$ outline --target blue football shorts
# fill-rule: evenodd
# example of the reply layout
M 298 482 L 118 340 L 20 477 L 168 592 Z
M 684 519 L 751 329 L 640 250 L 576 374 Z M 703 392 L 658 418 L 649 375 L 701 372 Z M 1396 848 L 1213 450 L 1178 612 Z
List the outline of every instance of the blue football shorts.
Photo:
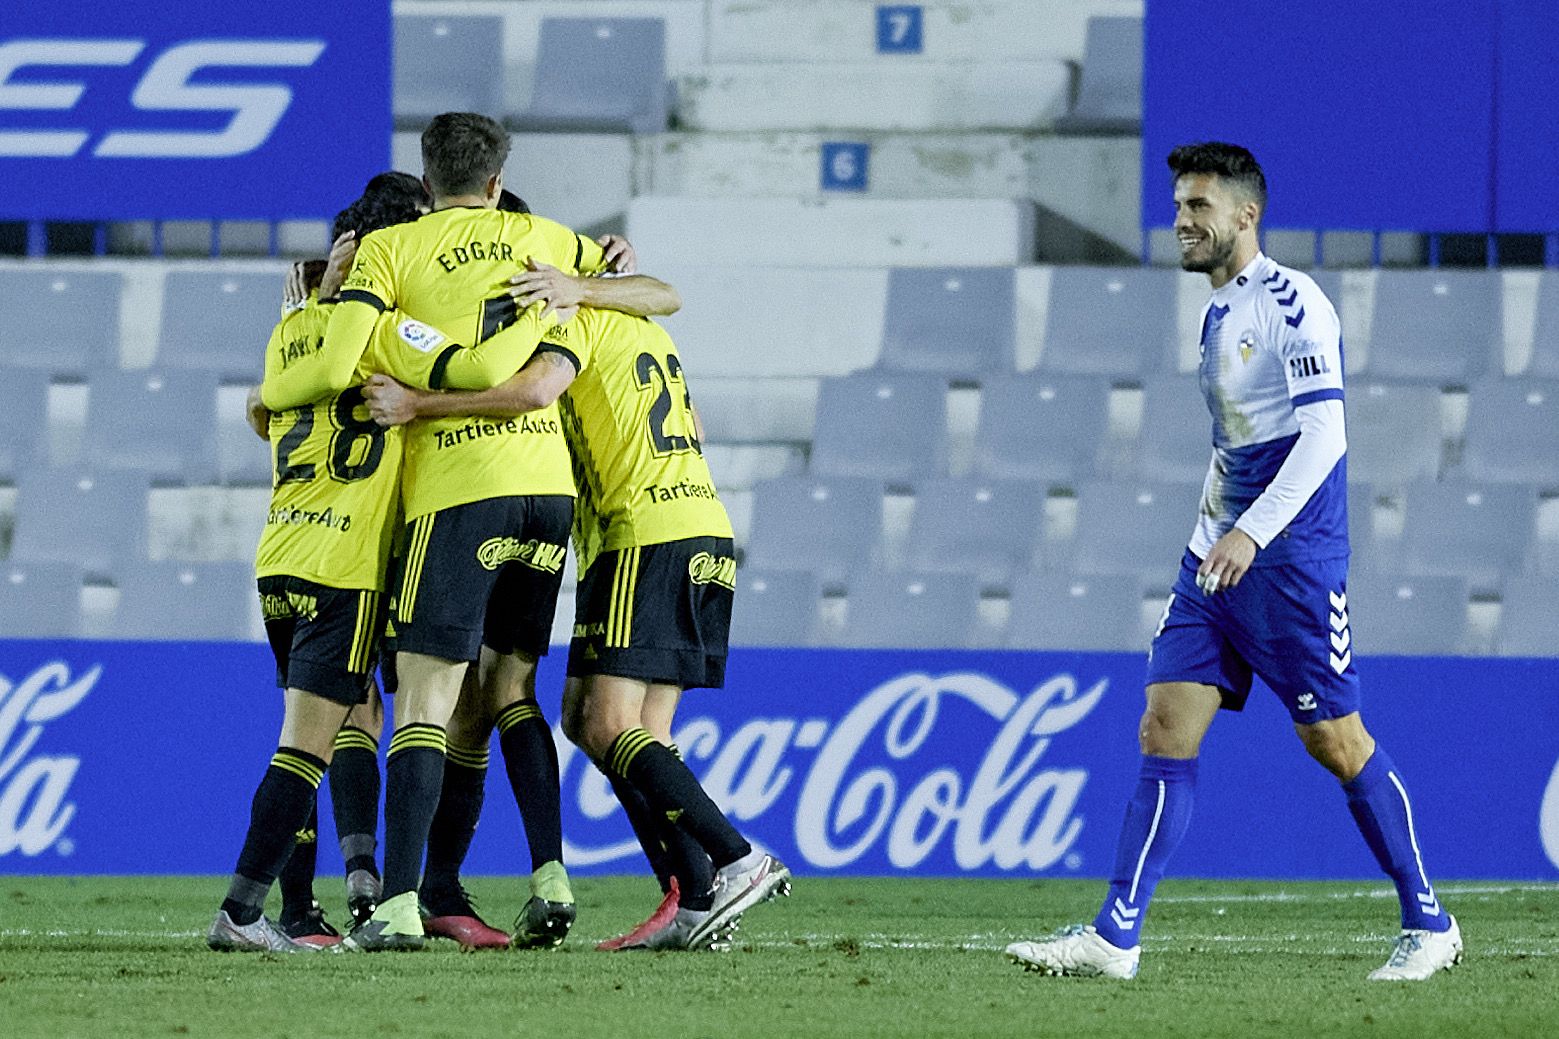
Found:
M 1360 702 L 1359 680 L 1352 659 L 1352 636 L 1346 596 L 1347 557 L 1251 568 L 1236 587 L 1208 595 L 1196 586 L 1196 572 L 1202 561 L 1188 550 L 1148 654 L 1147 683 L 1188 682 L 1215 686 L 1222 692 L 1224 709 L 1242 710 L 1256 674 L 1278 695 L 1297 724 L 1309 724 L 1357 712 Z

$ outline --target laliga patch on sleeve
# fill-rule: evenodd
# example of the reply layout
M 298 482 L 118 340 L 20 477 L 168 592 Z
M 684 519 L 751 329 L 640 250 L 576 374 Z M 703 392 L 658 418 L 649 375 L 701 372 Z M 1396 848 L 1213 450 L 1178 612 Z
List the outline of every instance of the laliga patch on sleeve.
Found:
M 408 318 L 401 321 L 397 327 L 397 331 L 401 339 L 414 349 L 424 353 L 429 353 L 447 341 L 446 337 L 436 329 L 417 320 Z

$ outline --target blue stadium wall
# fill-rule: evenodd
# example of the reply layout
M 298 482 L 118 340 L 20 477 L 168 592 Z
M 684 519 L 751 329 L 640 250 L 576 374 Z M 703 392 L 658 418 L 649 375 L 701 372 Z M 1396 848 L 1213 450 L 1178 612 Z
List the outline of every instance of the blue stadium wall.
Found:
M 747 831 L 807 875 L 1102 876 L 1110 870 L 1116 826 L 1136 772 L 1135 726 L 1142 702 L 1143 659 L 1137 654 L 739 649 L 732 657 L 728 689 L 687 695 L 677 736 L 692 767 Z M 203 873 L 229 870 L 244 833 L 252 790 L 274 746 L 281 706 L 266 647 L 254 644 L 0 641 L 0 873 Z M 1554 879 L 1559 866 L 1559 660 L 1376 658 L 1361 660 L 1368 722 L 1404 771 L 1417 807 L 1417 835 L 1432 877 Z M 1173 868 L 1179 874 L 1211 877 L 1368 878 L 1378 875 L 1335 784 L 1305 755 L 1276 699 L 1257 690 L 1243 715 L 1220 715 L 1205 745 L 1195 822 Z M 634 873 L 644 865 L 604 780 L 560 737 L 568 857 L 575 872 Z M 474 873 L 528 872 L 518 814 L 497 766 L 468 868 Z M 542 666 L 543 705 L 555 720 L 562 660 L 556 652 Z M 336 867 L 328 812 L 322 811 L 322 869 Z

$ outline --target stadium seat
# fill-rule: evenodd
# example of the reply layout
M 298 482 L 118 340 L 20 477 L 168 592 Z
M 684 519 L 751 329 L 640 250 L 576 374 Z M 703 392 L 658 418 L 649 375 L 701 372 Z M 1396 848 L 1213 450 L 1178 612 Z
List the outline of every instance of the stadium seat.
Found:
M 258 382 L 263 373 L 264 351 L 271 333 L 281 316 L 283 274 L 270 272 L 174 269 L 168 272 L 164 292 L 162 326 L 156 362 L 159 367 L 215 371 L 221 378 L 249 383 Z
M 1137 443 L 1137 472 L 1142 479 L 1202 484 L 1207 474 L 1213 449 L 1213 424 L 1196 375 L 1157 375 L 1143 381 L 1143 416 Z
M 1369 481 L 1385 487 L 1400 487 L 1420 479 L 1433 480 L 1439 474 L 1441 452 L 1440 393 L 1438 387 L 1360 379 L 1347 386 L 1346 418 L 1348 478 Z
M 1502 593 L 1502 609 L 1496 636 L 1496 652 L 1503 656 L 1530 656 L 1550 657 L 1559 656 L 1559 580 L 1551 577 L 1514 577 L 1505 583 Z
M 1108 428 L 1110 385 L 1105 379 L 1083 376 L 1048 376 L 1038 375 L 990 381 L 982 387 L 979 420 L 975 436 L 975 469 L 986 476 L 1043 480 L 1055 484 L 1071 484 L 1095 475 Z
M 1142 86 L 1144 55 L 1144 27 L 1142 18 L 1120 17 L 1091 17 L 1088 22 L 1085 51 L 1076 103 L 1068 114 L 1057 121 L 1057 132 L 1085 134 L 1140 134 L 1142 119 Z
M 0 272 L 0 314 L 4 314 L 5 328 L 0 338 L 0 364 L 41 370 L 58 375 L 81 377 L 90 371 L 119 364 L 121 276 L 117 273 L 54 269 L 7 269 Z
M 216 430 L 217 377 L 211 373 L 184 371 L 112 370 L 94 373 L 89 380 L 89 403 L 85 442 L 87 456 L 102 467 L 141 469 L 157 481 L 193 484 L 214 483 L 217 475 Z
M 815 573 L 825 581 L 838 581 L 870 564 L 881 533 L 883 489 L 881 482 L 865 479 L 813 477 L 795 477 L 765 482 L 754 488 L 753 531 L 746 547 L 746 563 L 760 570 L 799 570 Z
M 0 565 L 0 631 L 8 638 L 73 638 L 81 635 L 81 595 L 83 575 L 80 566 L 64 563 L 27 563 L 10 562 Z
M 0 480 L 10 482 L 30 465 L 44 460 L 48 454 L 47 433 L 49 376 L 46 372 L 26 369 L 0 369 Z
M 655 134 L 666 130 L 670 91 L 666 70 L 665 22 L 659 18 L 566 18 L 546 17 L 541 20 L 534 84 L 529 109 L 508 120 L 516 129 L 612 132 Z
M 870 373 L 822 380 L 814 430 L 811 471 L 820 475 L 869 477 L 903 484 L 945 470 L 946 430 L 946 381 L 933 376 Z
M 1444 655 L 1466 653 L 1468 636 L 1467 624 L 1468 582 L 1453 576 L 1404 577 L 1361 573 L 1350 580 L 1347 588 L 1348 614 L 1356 652 L 1369 655 Z
M 808 646 L 816 643 L 821 585 L 816 574 L 800 571 L 766 570 L 744 567 L 738 573 L 738 587 L 733 606 L 730 635 L 731 645 L 766 646 Z
M 1173 271 L 1145 268 L 1060 267 L 1053 272 L 1044 344 L 1039 364 L 1042 371 L 1132 378 L 1171 367 L 1178 352 L 1178 274 Z
M 77 565 L 92 573 L 103 574 L 126 558 L 141 558 L 145 553 L 149 480 L 145 473 L 126 471 L 88 471 L 77 469 L 33 468 L 18 477 L 15 532 L 11 555 L 12 560 L 31 562 L 59 562 Z
M 1532 357 L 1525 371 L 1529 377 L 1559 380 L 1559 273 L 1545 270 L 1540 277 Z
M 1477 481 L 1521 482 L 1559 489 L 1559 381 L 1522 380 L 1518 381 L 1489 380 L 1474 387 L 1470 397 L 1465 437 L 1464 463 L 1468 477 Z
M 1137 576 L 1083 576 L 1031 573 L 1022 575 L 1013 586 L 1004 645 L 1014 649 L 1098 651 L 1141 651 L 1148 645 L 1148 634 L 1142 622 L 1143 583 Z
M 776 377 L 708 378 L 694 372 L 690 389 L 699 418 L 705 430 L 706 443 L 800 443 L 810 441 L 814 426 L 819 387 L 817 379 Z
M 1533 528 L 1536 497 L 1530 487 L 1509 485 L 1448 483 L 1414 485 L 1407 493 L 1405 523 L 1402 536 L 1405 572 L 1412 574 L 1458 576 L 1470 580 L 1479 591 L 1497 587 L 1504 575 L 1521 570 Z
M 1014 271 L 1010 268 L 927 268 L 893 269 L 889 276 L 882 349 L 877 367 L 888 371 L 937 373 L 966 378 L 1010 372 L 1013 366 L 1014 334 Z
M 838 637 L 838 644 L 851 647 L 927 647 L 964 648 L 975 644 L 979 603 L 979 584 L 974 575 L 866 572 L 851 579 L 844 626 Z
M 497 117 L 504 109 L 504 19 L 498 15 L 397 15 L 394 19 L 393 108 L 397 126 L 421 129 L 434 115 L 454 111 L 485 113 Z
M 910 570 L 933 573 L 953 572 L 973 574 L 985 584 L 1007 585 L 1011 574 L 1026 567 L 1043 532 L 1047 488 L 1040 482 L 1015 480 L 933 479 L 916 482 L 914 511 L 909 530 L 905 563 Z
M 1085 484 L 1078 496 L 1077 528 L 1072 547 L 1072 564 L 1079 573 L 1138 575 L 1163 583 L 1172 582 L 1198 520 L 1199 486 L 1140 482 L 1100 483 Z
M 1429 270 L 1423 271 L 1384 270 L 1377 275 L 1374 310 L 1367 363 L 1368 374 L 1375 378 L 1464 385 L 1482 375 L 1503 351 L 1502 283 L 1498 272 Z
M 118 638 L 193 640 L 251 640 L 259 610 L 253 565 L 238 562 L 200 563 L 129 561 L 115 571 L 120 594 L 112 632 Z

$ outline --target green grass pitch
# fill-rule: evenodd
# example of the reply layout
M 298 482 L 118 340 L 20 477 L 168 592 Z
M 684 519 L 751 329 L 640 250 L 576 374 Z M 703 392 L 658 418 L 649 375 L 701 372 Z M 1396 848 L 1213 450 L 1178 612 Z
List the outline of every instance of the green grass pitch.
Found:
M 579 878 L 580 922 L 558 951 L 463 954 L 443 942 L 416 954 L 265 956 L 208 953 L 202 937 L 225 883 L 219 878 L 54 878 L 0 875 L 0 1035 L 8 1037 L 401 1037 L 754 1037 L 971 1036 L 1188 1037 L 1538 1037 L 1559 1035 L 1559 885 L 1449 883 L 1439 893 L 1462 922 L 1468 952 L 1465 964 L 1422 985 L 1366 983 L 1364 976 L 1387 957 L 1398 911 L 1388 889 L 1374 884 L 1165 881 L 1153 906 L 1141 975 L 1130 983 L 1027 975 L 1000 955 L 1004 943 L 1087 917 L 1103 886 L 1078 880 L 796 879 L 794 897 L 751 910 L 731 952 L 693 954 L 602 954 L 592 944 L 635 923 L 658 899 L 652 883 L 644 878 Z M 522 901 L 524 880 L 477 877 L 470 885 L 495 924 L 510 920 Z M 331 915 L 343 914 L 334 882 L 320 882 Z

